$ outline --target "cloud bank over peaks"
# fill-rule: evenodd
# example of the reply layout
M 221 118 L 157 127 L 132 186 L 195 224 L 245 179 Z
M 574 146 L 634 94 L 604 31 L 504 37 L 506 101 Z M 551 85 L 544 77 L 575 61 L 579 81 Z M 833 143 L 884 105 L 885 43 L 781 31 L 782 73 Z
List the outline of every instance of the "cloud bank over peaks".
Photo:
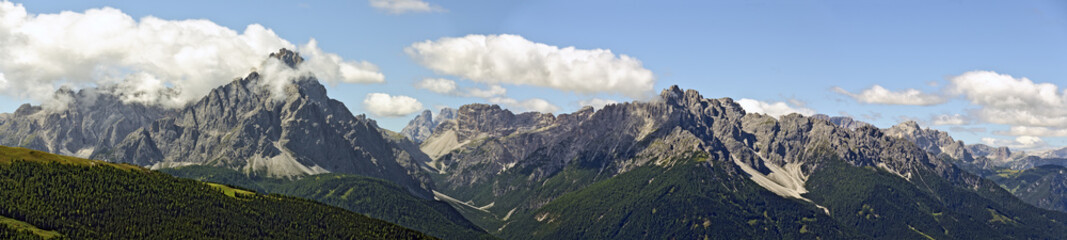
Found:
M 785 102 L 765 102 L 757 100 L 745 98 L 742 98 L 736 102 L 748 113 L 760 113 L 769 115 L 773 117 L 777 117 L 794 113 L 798 113 L 806 116 L 810 116 L 816 113 L 814 110 L 798 106 L 791 106 Z
M 559 111 L 560 107 L 546 100 L 538 98 L 523 100 L 518 100 L 513 98 L 507 97 L 507 89 L 498 85 L 491 85 L 485 89 L 472 87 L 460 89 L 455 81 L 442 78 L 426 78 L 416 83 L 415 87 L 431 91 L 440 94 L 455 96 L 481 98 L 490 103 L 502 105 L 506 108 L 511 108 L 522 112 L 531 111 L 550 113 Z
M 440 74 L 455 76 L 481 83 L 492 85 L 508 84 L 537 86 L 556 89 L 561 91 L 588 94 L 618 94 L 637 99 L 650 96 L 656 79 L 651 71 L 643 67 L 641 62 L 635 58 L 625 55 L 617 55 L 608 49 L 577 49 L 573 47 L 560 47 L 530 41 L 520 35 L 469 35 L 462 37 L 449 37 L 415 43 L 405 48 L 405 52 L 421 65 Z
M 924 93 L 916 89 L 908 89 L 901 91 L 891 91 L 879 85 L 875 85 L 870 88 L 866 89 L 859 93 L 853 93 L 839 87 L 834 87 L 833 91 L 850 97 L 862 103 L 894 105 L 915 105 L 924 106 L 935 105 L 947 102 L 947 99 L 940 95 Z
M 452 80 L 441 78 L 426 78 L 416 83 L 414 87 L 428 90 L 440 94 L 465 97 L 488 98 L 506 95 L 507 89 L 498 85 L 491 85 L 486 89 L 470 87 L 469 88 L 459 89 L 458 84 Z
M 579 105 L 582 106 L 590 106 L 594 108 L 595 109 L 602 109 L 604 106 L 618 103 L 618 101 L 613 100 L 609 99 L 593 98 L 589 99 L 579 101 Z
M 982 142 L 987 145 L 996 146 L 1006 146 L 1014 150 L 1024 150 L 1028 151 L 1033 150 L 1038 150 L 1049 147 L 1049 146 L 1045 141 L 1038 137 L 1030 136 L 1019 136 L 1012 140 L 1006 139 L 988 138 L 982 138 Z
M 977 116 L 986 122 L 1022 126 L 1052 127 L 1067 128 L 1067 90 L 1062 91 L 1053 83 L 1036 83 L 1026 78 L 1016 78 L 1012 76 L 989 71 L 972 71 L 949 79 L 949 85 L 945 87 L 950 94 L 961 96 L 973 104 L 982 107 L 977 111 Z
M 76 88 L 106 87 L 127 101 L 170 107 L 178 107 L 201 97 L 213 88 L 245 75 L 254 68 L 267 68 L 263 64 L 267 54 L 282 48 L 295 49 L 294 45 L 263 26 L 256 24 L 249 25 L 241 33 L 207 20 L 166 20 L 149 16 L 137 20 L 119 10 L 111 8 L 90 9 L 83 12 L 64 12 L 56 14 L 31 14 L 20 4 L 0 1 L 0 94 L 20 98 L 30 98 L 43 103 L 57 99 L 52 97 L 54 91 L 62 86 Z M 384 77 L 371 63 L 346 61 L 335 54 L 323 52 L 313 39 L 307 44 L 298 48 L 307 61 L 300 68 L 313 73 L 321 80 L 328 83 L 371 83 L 384 81 Z
M 520 101 L 512 98 L 504 97 L 495 97 L 486 99 L 491 103 L 502 105 L 508 108 L 514 108 L 522 112 L 534 111 L 544 113 L 554 113 L 560 110 L 560 107 L 551 103 L 546 100 L 538 98 L 533 98 Z

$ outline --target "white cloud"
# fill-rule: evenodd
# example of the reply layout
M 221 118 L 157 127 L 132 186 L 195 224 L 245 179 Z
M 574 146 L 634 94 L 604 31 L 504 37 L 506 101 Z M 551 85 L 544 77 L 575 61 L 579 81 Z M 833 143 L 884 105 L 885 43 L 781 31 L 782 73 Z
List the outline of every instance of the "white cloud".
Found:
M 412 12 L 443 12 L 447 10 L 439 6 L 433 5 L 421 0 L 369 0 L 369 4 L 373 7 L 382 10 L 384 10 L 392 14 L 400 14 Z
M 595 49 L 589 50 L 566 47 L 562 48 L 541 43 L 536 43 L 516 35 L 470 35 L 459 38 L 442 38 L 435 41 L 416 42 L 404 50 L 420 64 L 438 73 L 456 76 L 491 85 L 505 84 L 528 85 L 553 88 L 558 90 L 589 94 L 598 93 L 610 93 L 626 95 L 632 98 L 642 98 L 650 95 L 655 81 L 653 73 L 643 67 L 641 61 L 626 55 L 617 55 L 606 49 Z
M 1035 136 L 1058 137 L 1062 137 L 1067 136 L 1067 128 L 1057 128 L 1039 127 L 1017 126 L 1012 126 L 1009 131 L 994 131 L 995 134 L 1003 135 L 1016 136 Z
M 504 105 L 505 107 L 518 109 L 523 112 L 530 111 L 534 111 L 544 113 L 552 113 L 556 112 L 561 108 L 543 99 L 535 98 L 519 101 L 513 98 L 501 97 L 488 98 L 489 103 Z
M 375 115 L 383 117 L 401 117 L 423 110 L 423 104 L 411 97 L 405 96 L 390 96 L 389 94 L 381 93 L 369 93 L 363 101 L 364 108 L 369 112 Z
M 601 109 L 605 106 L 611 104 L 615 104 L 619 102 L 617 101 L 608 99 L 594 98 L 590 98 L 592 99 L 588 99 L 579 101 L 579 105 L 584 106 L 591 106 L 595 109 Z
M 955 132 L 967 132 L 972 134 L 985 133 L 987 132 L 987 129 L 983 127 L 968 127 L 954 126 L 949 128 L 949 130 Z
M 1067 92 L 1061 92 L 1058 86 L 1050 83 L 1035 83 L 1026 78 L 1016 78 L 1009 75 L 988 71 L 972 71 L 949 79 L 950 83 L 947 89 L 949 93 L 962 96 L 972 103 L 981 107 L 977 112 L 978 117 L 987 122 L 1017 126 L 1067 127 Z
M 507 93 L 507 89 L 497 85 L 491 85 L 488 89 L 474 88 L 466 88 L 460 92 L 455 81 L 441 78 L 427 78 L 415 84 L 416 87 L 426 89 L 441 94 L 467 97 L 488 98 L 505 95 Z
M 329 82 L 356 83 L 383 83 L 385 78 L 376 65 L 365 61 L 346 61 L 337 54 L 327 53 L 319 48 L 315 39 L 310 39 L 308 43 L 298 48 L 298 53 L 306 60 L 298 66 L 301 70 L 314 75 L 317 79 Z
M 908 89 L 897 92 L 891 91 L 879 85 L 875 85 L 870 88 L 865 90 L 857 94 L 852 93 L 839 87 L 834 87 L 833 91 L 850 97 L 862 103 L 896 105 L 919 105 L 924 106 L 941 104 L 947 101 L 944 97 L 934 94 L 924 93 L 915 89 Z
M 935 116 L 931 120 L 932 125 L 963 125 L 971 123 L 968 118 L 960 114 L 956 114 L 952 115 L 943 114 Z
M 1014 150 L 1038 150 L 1048 148 L 1049 146 L 1044 140 L 1038 137 L 1030 136 L 1019 136 L 1013 140 L 1007 139 L 986 138 L 982 138 L 982 142 L 987 145 L 996 146 L 1006 146 Z
M 784 102 L 778 102 L 770 103 L 752 99 L 742 98 L 736 102 L 748 113 L 761 113 L 776 117 L 790 114 L 791 113 L 799 113 L 803 115 L 809 116 L 816 113 L 814 110 L 801 107 L 793 107 Z
M 80 88 L 99 86 L 118 86 L 112 89 L 129 101 L 176 107 L 201 97 L 213 88 L 245 75 L 253 68 L 261 67 L 268 54 L 282 48 L 295 49 L 295 45 L 280 37 L 271 30 L 257 24 L 248 25 L 241 33 L 206 20 L 166 20 L 150 16 L 136 20 L 119 10 L 111 8 L 91 9 L 81 13 L 68 11 L 57 14 L 31 14 L 20 4 L 0 1 L 0 72 L 4 76 L 0 81 L 0 94 L 21 98 L 32 98 L 42 102 L 51 101 L 53 92 L 61 86 Z M 383 77 L 371 63 L 343 61 L 338 55 L 325 53 L 312 41 L 300 48 L 306 60 L 301 67 L 313 72 L 324 82 L 366 83 L 385 81 Z M 4 79 L 19 79 L 12 82 Z
M 429 90 L 436 93 L 443 94 L 452 94 L 457 90 L 457 85 L 455 81 L 447 79 L 437 78 L 426 78 L 417 83 L 415 87 Z
M 487 98 L 498 96 L 502 96 L 507 93 L 507 89 L 504 88 L 498 85 L 492 85 L 487 89 L 471 88 L 467 88 L 465 93 L 462 93 L 461 95 L 470 97 Z

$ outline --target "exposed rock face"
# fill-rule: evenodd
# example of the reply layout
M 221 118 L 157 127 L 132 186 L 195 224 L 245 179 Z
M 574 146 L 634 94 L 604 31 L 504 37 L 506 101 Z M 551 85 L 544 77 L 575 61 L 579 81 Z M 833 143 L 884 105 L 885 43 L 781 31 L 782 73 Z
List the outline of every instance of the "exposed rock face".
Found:
M 75 92 L 68 89 L 62 89 L 56 92 L 56 98 L 70 100 L 66 102 L 55 102 L 59 107 L 50 109 L 24 104 L 13 113 L 0 115 L 0 145 L 24 147 L 58 154 L 88 157 L 96 150 L 107 148 L 123 140 L 127 134 L 155 120 L 173 113 L 173 110 L 139 103 L 126 103 L 122 101 L 122 96 L 113 94 L 110 88 L 86 89 Z
M 1057 149 L 1046 152 L 1040 155 L 1041 157 L 1046 158 L 1067 158 L 1067 147 Z
M 966 146 L 962 141 L 955 141 L 948 133 L 930 129 L 922 129 L 915 121 L 907 121 L 885 130 L 887 135 L 905 139 L 914 143 L 921 148 L 936 155 L 943 153 L 948 155 L 949 157 L 967 162 L 973 162 L 974 158 Z
M 443 108 L 442 108 L 436 116 L 434 116 L 433 121 L 435 125 L 435 127 L 445 121 L 455 119 L 456 113 L 455 114 L 455 109 L 447 107 Z
M 362 115 L 355 116 L 339 101 L 327 97 L 325 87 L 313 78 L 300 78 L 285 86 L 285 96 L 276 96 L 264 86 L 266 80 L 258 73 L 254 73 L 213 90 L 207 96 L 169 117 L 158 120 L 132 133 L 110 150 L 100 152 L 92 157 L 118 162 L 161 168 L 196 164 L 232 168 L 251 175 L 270 177 L 293 177 L 330 172 L 357 174 L 386 179 L 407 187 L 419 196 L 429 196 L 430 180 L 418 167 L 418 163 L 428 161 L 423 153 L 400 147 L 411 143 L 397 134 L 384 131 L 373 121 Z M 303 60 L 294 53 L 285 49 L 271 56 L 289 63 L 298 64 Z
M 435 126 L 433 119 L 432 114 L 430 110 L 424 110 L 421 114 L 412 119 L 405 128 L 402 129 L 401 134 L 416 143 L 420 143 L 430 136 Z
M 847 129 L 854 130 L 861 127 L 868 126 L 873 126 L 868 123 L 860 121 L 855 120 L 851 117 L 839 116 L 830 117 L 830 116 L 823 114 L 816 114 L 810 117 L 823 120 L 825 120 Z
M 425 110 L 409 122 L 407 126 L 402 130 L 401 134 L 417 144 L 421 143 L 431 136 L 437 126 L 447 121 L 455 119 L 455 109 L 445 107 L 441 109 L 438 115 L 434 116 L 429 110 Z
M 804 191 L 804 181 L 820 164 L 802 156 L 813 149 L 829 149 L 852 165 L 882 168 L 908 179 L 920 172 L 937 174 L 960 186 L 972 188 L 981 183 L 980 178 L 963 172 L 950 163 L 938 160 L 931 154 L 902 139 L 891 137 L 871 126 L 861 126 L 850 130 L 827 120 L 791 114 L 777 119 L 761 114 L 748 114 L 730 98 L 706 99 L 694 90 L 683 91 L 675 86 L 661 92 L 659 100 L 608 105 L 597 112 L 588 107 L 573 113 L 556 116 L 539 113 L 514 114 L 497 106 L 474 104 L 460 107 L 455 120 L 441 124 L 421 148 L 435 160 L 430 165 L 446 176 L 437 184 L 442 190 L 459 197 L 471 196 L 470 189 L 492 188 L 493 197 L 516 197 L 509 195 L 545 184 L 546 179 L 556 175 L 569 166 L 579 166 L 596 172 L 596 179 L 608 178 L 635 168 L 651 164 L 670 166 L 673 159 L 680 159 L 694 152 L 707 153 L 710 163 L 737 165 L 732 173 L 751 175 L 762 186 L 783 196 L 798 198 Z M 530 200 L 518 205 L 495 205 L 504 209 L 534 209 L 563 193 L 538 193 L 519 197 Z M 589 183 L 575 180 L 568 186 L 575 188 Z
M 971 152 L 974 157 L 984 157 L 995 162 L 1008 162 L 1013 158 L 1012 153 L 1008 147 L 996 147 L 996 148 L 983 144 L 973 144 L 967 146 L 967 150 Z

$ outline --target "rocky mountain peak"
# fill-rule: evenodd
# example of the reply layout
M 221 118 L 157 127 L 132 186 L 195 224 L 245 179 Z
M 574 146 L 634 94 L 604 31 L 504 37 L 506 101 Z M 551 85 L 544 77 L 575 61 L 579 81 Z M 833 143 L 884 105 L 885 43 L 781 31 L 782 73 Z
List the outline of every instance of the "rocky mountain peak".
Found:
M 913 132 L 917 131 L 922 130 L 922 129 L 917 122 L 912 120 L 907 120 L 909 121 L 902 122 L 898 124 L 893 127 L 902 131 L 909 132 Z
M 430 136 L 436 126 L 433 120 L 433 113 L 429 110 L 425 110 L 413 119 L 402 129 L 401 134 L 416 143 L 420 143 Z
M 264 73 L 252 72 L 246 76 L 214 89 L 206 96 L 184 108 L 175 116 L 157 120 L 131 134 L 111 150 L 98 154 L 95 158 L 158 168 L 166 168 L 189 165 L 204 165 L 230 168 L 252 176 L 294 178 L 327 172 L 357 174 L 389 180 L 406 187 L 418 196 L 429 196 L 429 180 L 416 165 L 426 155 L 401 147 L 410 142 L 378 127 L 376 123 L 362 115 L 354 116 L 342 102 L 329 98 L 326 88 L 314 77 L 304 76 L 293 79 L 272 79 Z M 294 66 L 304 60 L 296 53 L 283 48 L 270 56 Z
M 440 110 L 436 116 L 434 116 L 433 121 L 435 124 L 435 126 L 440 124 L 445 121 L 455 119 L 456 113 L 456 109 L 450 108 L 451 107 L 447 107 L 440 109 Z
M 293 51 L 289 50 L 285 48 L 281 48 L 278 52 L 269 54 L 269 57 L 278 59 L 285 63 L 292 68 L 296 68 L 296 66 L 305 60 L 297 53 Z
M 861 121 L 856 120 L 850 117 L 844 116 L 837 116 L 831 117 L 827 115 L 823 114 L 816 114 L 810 117 L 817 119 L 822 119 L 828 121 L 841 127 L 853 130 L 866 126 L 873 126 L 868 123 Z
M 19 105 L 21 106 L 14 112 L 15 117 L 26 116 L 31 115 L 43 109 L 39 106 L 34 106 L 30 104 L 26 103 L 26 104 Z
M 685 94 L 679 87 L 678 85 L 673 85 L 668 88 L 661 91 L 660 96 L 659 94 L 660 99 L 664 100 L 668 104 L 674 104 L 684 98 Z

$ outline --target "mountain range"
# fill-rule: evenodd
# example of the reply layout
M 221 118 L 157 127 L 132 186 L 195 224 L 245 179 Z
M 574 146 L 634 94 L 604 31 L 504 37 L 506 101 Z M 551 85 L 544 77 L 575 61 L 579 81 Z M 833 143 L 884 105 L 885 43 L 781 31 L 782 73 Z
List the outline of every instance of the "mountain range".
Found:
M 123 96 L 105 88 L 58 91 L 66 106 L 23 106 L 13 113 L 0 115 L 0 144 L 119 163 L 147 174 L 165 174 L 221 185 L 224 192 L 239 192 L 256 196 L 292 196 L 330 204 L 343 214 L 355 212 L 440 238 L 571 239 L 647 238 L 930 239 L 1006 238 L 1053 239 L 1067 235 L 1064 168 L 1044 165 L 1064 162 L 1052 157 L 1031 156 L 985 145 L 967 145 L 944 133 L 907 122 L 885 129 L 845 117 L 787 115 L 778 117 L 748 112 L 730 98 L 706 98 L 696 91 L 670 87 L 651 100 L 607 105 L 598 110 L 588 106 L 572 113 L 514 113 L 497 105 L 471 104 L 420 113 L 399 133 L 380 128 L 372 118 L 351 113 L 344 104 L 329 97 L 314 75 L 300 76 L 272 90 L 270 72 L 253 72 L 216 89 L 182 108 L 168 108 L 125 101 Z M 29 211 L 14 205 L 0 216 L 34 225 L 39 230 L 75 235 L 93 228 L 57 227 L 12 212 Z M 266 59 L 296 70 L 304 60 L 296 53 L 283 48 Z M 196 183 L 163 177 L 142 184 L 159 185 Z M 19 174 L 6 180 L 22 184 L 36 180 Z M 1 189 L 0 194 L 22 194 L 16 189 Z M 53 201 L 33 194 L 27 201 Z M 157 209 L 142 209 L 149 215 L 166 213 Z M 76 208 L 55 210 L 78 216 Z
M 1025 236 L 1041 238 L 1038 229 L 1062 229 L 1063 213 L 1045 211 L 1023 203 L 996 184 L 955 166 L 953 159 L 936 155 L 912 142 L 868 125 L 849 129 L 823 118 L 811 118 L 793 114 L 778 118 L 759 114 L 748 114 L 730 98 L 706 99 L 695 91 L 673 87 L 663 91 L 657 101 L 613 104 L 596 111 L 589 107 L 570 114 L 514 113 L 492 105 L 472 104 L 458 108 L 455 119 L 439 124 L 421 146 L 433 160 L 438 196 L 449 199 L 489 232 L 508 238 L 589 238 L 639 238 L 648 237 L 705 238 L 836 238 L 953 238 Z M 679 228 L 691 231 L 670 231 Z

